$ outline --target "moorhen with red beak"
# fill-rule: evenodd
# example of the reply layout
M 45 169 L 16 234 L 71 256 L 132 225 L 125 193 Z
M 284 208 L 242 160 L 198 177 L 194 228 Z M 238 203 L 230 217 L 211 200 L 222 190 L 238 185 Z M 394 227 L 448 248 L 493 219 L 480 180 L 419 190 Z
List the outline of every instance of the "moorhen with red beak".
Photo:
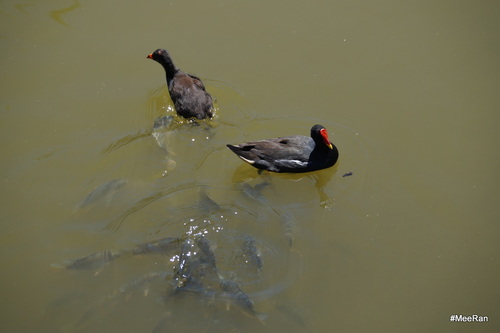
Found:
M 163 49 L 158 49 L 146 57 L 152 59 L 161 64 L 165 70 L 167 83 L 169 92 L 177 113 L 184 118 L 190 118 L 194 117 L 198 119 L 203 119 L 213 116 L 212 105 L 212 98 L 206 91 L 201 79 L 193 75 L 184 73 L 176 67 L 167 51 Z
M 279 172 L 297 173 L 313 171 L 327 168 L 333 166 L 338 159 L 339 153 L 337 149 L 329 140 L 327 131 L 322 125 L 314 125 L 311 129 L 311 137 L 298 135 L 282 137 L 234 145 L 226 145 L 231 150 L 243 160 L 258 169 Z

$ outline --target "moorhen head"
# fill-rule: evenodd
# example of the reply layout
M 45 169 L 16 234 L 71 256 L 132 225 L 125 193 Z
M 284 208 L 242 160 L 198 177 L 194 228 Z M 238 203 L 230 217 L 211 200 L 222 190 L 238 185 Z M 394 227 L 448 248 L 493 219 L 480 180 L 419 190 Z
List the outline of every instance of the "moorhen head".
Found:
M 311 129 L 310 137 L 297 135 L 275 138 L 235 145 L 226 145 L 231 150 L 243 160 L 258 169 L 276 172 L 283 172 L 296 173 L 313 171 L 327 168 L 333 166 L 338 159 L 339 153 L 336 147 L 330 142 L 327 131 L 322 125 L 314 125 Z
M 194 117 L 198 119 L 203 119 L 213 116 L 212 103 L 212 98 L 206 91 L 201 79 L 193 75 L 182 72 L 175 66 L 168 52 L 163 49 L 158 49 L 146 57 L 154 60 L 162 65 L 165 71 L 168 88 L 169 92 L 177 113 L 184 118 L 190 118 Z

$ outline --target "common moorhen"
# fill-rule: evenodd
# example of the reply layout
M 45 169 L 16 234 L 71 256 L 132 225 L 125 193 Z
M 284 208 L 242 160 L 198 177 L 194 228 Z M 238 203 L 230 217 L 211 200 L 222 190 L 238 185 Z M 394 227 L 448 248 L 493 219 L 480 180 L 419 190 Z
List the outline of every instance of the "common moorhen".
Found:
M 158 49 L 146 57 L 154 60 L 162 65 L 165 70 L 167 83 L 169 92 L 177 113 L 181 116 L 186 118 L 190 118 L 194 117 L 198 119 L 203 119 L 213 116 L 212 105 L 212 98 L 206 91 L 201 79 L 193 75 L 184 73 L 175 66 L 168 52 L 163 49 Z
M 283 172 L 296 173 L 314 171 L 330 167 L 334 165 L 338 159 L 339 153 L 337 149 L 329 140 L 327 131 L 322 125 L 314 125 L 311 129 L 311 137 L 298 135 L 282 137 L 234 145 L 228 145 L 226 146 L 242 159 L 256 168 L 276 172 Z

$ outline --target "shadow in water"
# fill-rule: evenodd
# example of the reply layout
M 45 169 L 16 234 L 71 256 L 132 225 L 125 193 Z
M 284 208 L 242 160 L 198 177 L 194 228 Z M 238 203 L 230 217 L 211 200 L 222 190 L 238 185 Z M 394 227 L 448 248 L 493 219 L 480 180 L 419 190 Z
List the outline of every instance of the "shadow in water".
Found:
M 337 162 L 333 167 L 323 170 L 311 172 L 294 174 L 292 173 L 276 173 L 264 171 L 260 172 L 254 168 L 243 162 L 234 172 L 232 178 L 232 182 L 243 184 L 252 180 L 261 179 L 265 182 L 273 183 L 273 178 L 284 179 L 294 181 L 299 181 L 305 178 L 310 179 L 314 181 L 314 185 L 319 197 L 319 205 L 324 208 L 330 209 L 334 200 L 326 191 L 327 185 L 330 181 L 332 177 L 337 171 L 339 162 Z
M 63 20 L 62 16 L 66 14 L 76 10 L 82 7 L 78 0 L 74 0 L 72 5 L 69 6 L 61 9 L 56 10 L 52 10 L 50 13 L 50 17 L 55 21 L 58 23 L 67 27 L 69 27 L 69 25 Z

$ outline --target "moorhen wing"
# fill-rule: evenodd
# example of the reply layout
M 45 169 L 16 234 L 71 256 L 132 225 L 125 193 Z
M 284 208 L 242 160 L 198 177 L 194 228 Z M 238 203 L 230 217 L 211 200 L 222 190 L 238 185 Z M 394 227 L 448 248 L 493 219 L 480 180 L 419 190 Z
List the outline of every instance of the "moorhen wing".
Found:
M 194 117 L 198 119 L 203 119 L 213 116 L 212 105 L 212 98 L 206 91 L 201 79 L 193 75 L 184 73 L 175 66 L 168 52 L 163 49 L 158 49 L 146 57 L 154 60 L 162 65 L 166 73 L 166 79 L 169 92 L 177 113 L 184 118 L 190 118 Z
M 246 162 L 258 169 L 276 172 L 283 172 L 296 173 L 313 171 L 327 168 L 333 166 L 338 159 L 339 153 L 337 149 L 329 140 L 327 131 L 322 125 L 314 125 L 311 129 L 311 137 L 298 135 L 282 137 L 234 145 L 227 145 L 233 152 Z

